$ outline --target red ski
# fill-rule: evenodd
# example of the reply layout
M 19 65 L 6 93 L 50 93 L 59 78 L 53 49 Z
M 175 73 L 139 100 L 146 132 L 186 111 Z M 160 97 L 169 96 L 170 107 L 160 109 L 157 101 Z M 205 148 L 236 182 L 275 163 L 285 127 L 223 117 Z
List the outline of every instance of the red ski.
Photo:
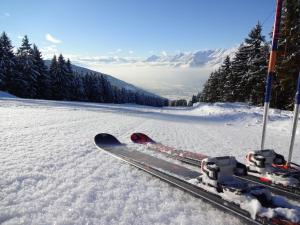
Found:
M 134 143 L 143 144 L 147 145 L 149 148 L 155 151 L 158 151 L 165 154 L 184 162 L 187 163 L 200 166 L 201 161 L 206 158 L 208 158 L 208 156 L 206 155 L 189 151 L 179 150 L 156 142 L 145 134 L 141 133 L 134 133 L 131 135 L 131 139 Z
M 249 167 L 247 162 L 248 173 L 236 173 L 239 179 L 254 183 L 263 185 L 269 188 L 273 193 L 277 194 L 282 195 L 289 198 L 294 199 L 300 200 L 300 171 L 295 170 L 295 165 L 292 170 L 279 169 L 279 164 L 276 165 L 276 167 L 272 164 L 274 167 L 276 172 L 262 174 L 258 172 L 252 171 L 251 169 L 256 167 Z M 142 144 L 146 145 L 148 149 L 158 152 L 162 153 L 167 156 L 178 160 L 185 163 L 195 166 L 200 167 L 203 160 L 209 157 L 209 156 L 203 154 L 182 150 L 178 150 L 172 147 L 167 146 L 156 142 L 145 134 L 141 133 L 133 133 L 131 136 L 131 140 L 135 143 Z M 283 185 L 279 183 L 274 182 L 275 179 L 287 181 L 291 181 L 295 182 L 295 185 Z M 264 156 L 266 159 L 266 161 L 270 161 L 267 156 L 255 153 L 252 157 L 254 160 L 255 156 L 258 160 Z M 244 164 L 237 162 L 237 168 L 241 168 L 243 172 L 243 168 L 247 168 Z M 275 154 L 277 160 L 279 155 Z M 264 154 L 268 153 L 265 149 Z

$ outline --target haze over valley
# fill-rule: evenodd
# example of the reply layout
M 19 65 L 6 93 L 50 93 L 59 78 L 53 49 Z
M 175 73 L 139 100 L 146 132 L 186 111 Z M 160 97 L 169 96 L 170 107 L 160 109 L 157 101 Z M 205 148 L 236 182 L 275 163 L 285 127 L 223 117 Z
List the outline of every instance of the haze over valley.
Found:
M 211 72 L 219 67 L 227 55 L 232 57 L 237 47 L 235 47 L 228 49 L 202 50 L 193 52 L 180 53 L 171 55 L 164 52 L 159 55 L 152 55 L 146 58 L 136 57 L 123 57 L 113 56 L 91 57 L 82 57 L 71 55 L 72 62 L 75 64 L 110 75 L 157 94 L 171 99 L 182 98 L 188 99 L 194 94 L 200 91 Z

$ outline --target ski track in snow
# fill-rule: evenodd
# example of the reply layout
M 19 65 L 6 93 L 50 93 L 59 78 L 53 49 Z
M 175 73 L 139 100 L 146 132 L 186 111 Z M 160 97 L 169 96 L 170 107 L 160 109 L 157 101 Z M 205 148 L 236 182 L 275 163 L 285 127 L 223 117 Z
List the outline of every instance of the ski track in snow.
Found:
M 89 103 L 15 99 L 1 99 L 0 104 L 0 141 L 0 224 L 54 224 L 58 225 L 77 224 L 181 224 L 204 224 L 208 225 L 221 224 L 244 224 L 241 220 L 223 212 L 202 200 L 193 197 L 173 187 L 98 150 L 92 141 L 96 133 L 107 132 L 116 136 L 123 142 L 130 144 L 130 134 L 134 132 L 144 132 L 154 139 L 170 146 L 214 156 L 221 155 L 233 155 L 243 162 L 245 155 L 249 149 L 256 149 L 260 147 L 262 109 L 241 104 L 203 104 L 191 109 L 175 108 L 158 108 L 130 105 L 117 105 Z M 266 146 L 276 149 L 280 153 L 287 156 L 292 112 L 271 111 L 271 119 L 267 135 Z M 298 151 L 300 146 L 298 134 L 295 145 L 294 161 L 300 162 L 300 155 Z

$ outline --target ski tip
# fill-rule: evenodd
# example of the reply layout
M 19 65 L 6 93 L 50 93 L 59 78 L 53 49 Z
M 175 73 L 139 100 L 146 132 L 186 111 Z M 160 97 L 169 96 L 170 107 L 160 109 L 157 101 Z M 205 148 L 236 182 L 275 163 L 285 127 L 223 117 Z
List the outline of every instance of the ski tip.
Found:
M 153 140 L 145 134 L 143 133 L 133 133 L 131 136 L 131 140 L 135 143 L 141 144 L 154 143 L 156 142 Z
M 94 138 L 95 144 L 99 146 L 101 146 L 122 145 L 120 141 L 117 138 L 110 134 L 106 133 L 99 133 L 101 134 L 97 134 Z

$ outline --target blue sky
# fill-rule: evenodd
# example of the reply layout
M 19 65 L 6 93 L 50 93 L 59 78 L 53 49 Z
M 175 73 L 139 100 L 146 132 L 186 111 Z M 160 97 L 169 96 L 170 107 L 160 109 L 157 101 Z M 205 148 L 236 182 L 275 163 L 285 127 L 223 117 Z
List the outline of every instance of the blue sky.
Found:
M 172 53 L 180 51 L 193 51 L 201 49 L 222 48 L 229 48 L 241 42 L 258 20 L 262 21 L 265 35 L 269 33 L 272 25 L 275 0 L 212 0 L 208 1 L 200 0 L 109 0 L 104 1 L 100 0 L 71 1 L 63 0 L 28 0 L 24 1 L 16 0 L 0 0 L 0 26 L 2 30 L 7 32 L 15 45 L 19 45 L 20 41 L 17 37 L 27 34 L 31 42 L 35 43 L 41 48 L 53 45 L 61 52 L 69 54 L 89 55 L 91 56 L 112 54 L 142 56 L 148 56 L 154 53 L 158 54 L 164 51 Z M 53 43 L 45 38 L 46 33 L 61 41 L 61 43 Z
M 199 50 L 225 48 L 232 52 L 237 45 L 241 43 L 258 21 L 263 22 L 263 33 L 269 37 L 274 17 L 275 0 L 175 0 L 52 0 L 0 0 L 0 31 L 6 31 L 12 40 L 14 46 L 19 47 L 23 35 L 27 34 L 31 43 L 37 44 L 43 55 L 47 59 L 61 53 L 75 64 L 84 66 L 113 76 L 141 87 L 172 98 L 173 95 L 190 96 L 200 90 L 211 71 L 215 69 L 210 66 L 205 68 L 179 67 L 172 66 L 168 61 L 162 66 L 159 60 L 157 64 L 145 62 L 146 58 L 154 54 L 162 57 L 169 57 L 183 51 L 187 55 L 186 59 L 190 59 L 190 55 Z M 220 60 L 224 59 L 226 55 L 222 55 Z

